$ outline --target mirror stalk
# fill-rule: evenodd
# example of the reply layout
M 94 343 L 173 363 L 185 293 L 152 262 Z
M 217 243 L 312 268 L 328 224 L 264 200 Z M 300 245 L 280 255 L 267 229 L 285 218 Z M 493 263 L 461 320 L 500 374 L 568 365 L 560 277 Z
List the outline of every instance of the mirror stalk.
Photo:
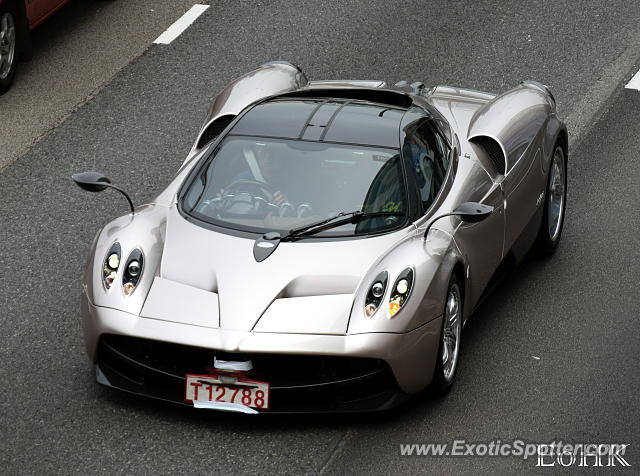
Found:
M 463 221 L 473 223 L 481 221 L 490 216 L 494 209 L 494 207 L 476 202 L 464 202 L 457 207 L 452 212 L 437 216 L 429 223 L 424 233 L 424 238 L 426 239 L 429 231 L 434 223 L 440 219 L 449 216 L 458 216 Z
M 100 172 L 87 171 L 78 173 L 72 175 L 72 180 L 82 189 L 94 193 L 103 191 L 107 188 L 111 188 L 116 190 L 122 194 L 126 199 L 130 207 L 132 215 L 134 213 L 134 205 L 129 195 L 122 189 L 114 185 L 112 185 L 110 180 Z
M 457 214 L 453 212 L 445 214 L 441 215 L 440 215 L 433 219 L 428 225 L 424 233 L 424 238 L 427 239 L 427 236 L 429 231 L 434 223 L 440 219 L 445 217 L 452 216 L 457 216 Z
M 132 201 L 128 194 L 122 189 L 114 185 L 110 184 L 102 184 L 109 188 L 115 189 L 116 190 L 122 194 L 126 199 L 130 207 L 132 215 L 133 213 L 134 215 L 134 206 Z

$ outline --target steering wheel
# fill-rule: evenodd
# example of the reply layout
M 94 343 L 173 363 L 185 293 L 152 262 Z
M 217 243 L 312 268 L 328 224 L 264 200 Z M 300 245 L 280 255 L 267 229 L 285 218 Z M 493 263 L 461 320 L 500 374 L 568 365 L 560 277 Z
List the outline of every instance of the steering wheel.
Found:
M 280 216 L 298 216 L 298 218 L 310 215 L 312 211 L 311 205 L 307 203 L 303 203 L 296 208 L 293 204 L 287 201 L 281 204 L 273 203 L 275 192 L 272 187 L 267 183 L 250 179 L 238 179 L 225 188 L 222 195 L 210 202 L 207 206 L 213 207 L 211 213 L 219 212 L 224 210 L 229 213 L 246 215 L 255 213 L 265 212 L 270 208 Z
M 248 179 L 238 179 L 225 188 L 222 196 L 213 200 L 218 204 L 216 207 L 219 211 L 224 210 L 231 213 L 238 214 L 252 214 L 265 209 L 265 207 L 270 207 L 280 210 L 279 206 L 273 203 L 274 192 L 270 186 L 264 182 Z
M 234 195 L 238 193 L 248 193 L 254 198 L 258 197 L 263 199 L 272 204 L 273 196 L 275 192 L 270 185 L 264 182 L 248 179 L 238 179 L 224 189 L 224 196 L 230 195 Z

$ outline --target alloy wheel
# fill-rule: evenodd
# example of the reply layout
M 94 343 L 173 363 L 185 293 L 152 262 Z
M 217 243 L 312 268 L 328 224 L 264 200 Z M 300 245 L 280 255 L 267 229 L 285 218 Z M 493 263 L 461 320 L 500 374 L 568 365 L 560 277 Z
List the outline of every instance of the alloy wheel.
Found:
M 452 379 L 457 365 L 462 327 L 461 304 L 461 293 L 458 285 L 455 282 L 451 287 L 448 294 L 444 318 L 444 322 L 442 336 L 442 355 L 441 355 L 444 378 L 449 383 Z
M 5 12 L 0 19 L 0 79 L 5 79 L 9 76 L 15 60 L 16 39 L 15 22 L 12 13 Z

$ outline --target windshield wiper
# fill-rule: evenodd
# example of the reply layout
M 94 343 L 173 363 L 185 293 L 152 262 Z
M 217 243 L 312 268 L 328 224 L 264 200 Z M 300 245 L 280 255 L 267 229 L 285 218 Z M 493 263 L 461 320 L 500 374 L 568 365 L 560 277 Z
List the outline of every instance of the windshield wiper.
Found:
M 304 236 L 315 234 L 330 228 L 334 228 L 348 223 L 357 222 L 363 219 L 384 216 L 405 216 L 406 213 L 381 211 L 375 212 L 364 212 L 357 210 L 350 212 L 342 212 L 329 218 L 310 223 L 304 226 L 292 229 L 283 236 L 276 232 L 269 232 L 264 234 L 255 241 L 253 249 L 253 254 L 256 261 L 261 262 L 268 258 L 276 249 L 281 242 L 286 241 L 291 241 Z
M 280 241 L 290 240 L 297 237 L 315 234 L 328 229 L 338 227 L 345 224 L 359 221 L 363 219 L 386 216 L 404 216 L 405 213 L 380 211 L 374 212 L 365 212 L 357 210 L 350 212 L 342 212 L 329 218 L 310 223 L 304 226 L 292 229 L 285 235 L 280 238 Z

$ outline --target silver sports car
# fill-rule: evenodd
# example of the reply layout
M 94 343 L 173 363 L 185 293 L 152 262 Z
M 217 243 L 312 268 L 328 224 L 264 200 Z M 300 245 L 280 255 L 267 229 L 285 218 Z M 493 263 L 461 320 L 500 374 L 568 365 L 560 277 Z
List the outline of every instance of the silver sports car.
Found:
M 542 253 L 553 253 L 561 237 L 566 199 L 568 131 L 556 114 L 555 99 L 546 86 L 529 80 L 500 95 L 444 86 L 428 89 L 421 83 L 370 81 L 309 81 L 299 68 L 287 62 L 270 62 L 234 81 L 216 97 L 191 151 L 168 187 L 151 202 L 135 209 L 128 196 L 97 171 L 72 176 L 87 191 L 118 190 L 128 199 L 131 212 L 106 224 L 95 238 L 86 267 L 82 305 L 86 345 L 99 383 L 134 393 L 204 408 L 245 412 L 349 412 L 388 409 L 429 386 L 437 392 L 446 392 L 453 383 L 460 357 L 462 330 L 474 310 L 508 268 L 512 268 L 533 245 Z

